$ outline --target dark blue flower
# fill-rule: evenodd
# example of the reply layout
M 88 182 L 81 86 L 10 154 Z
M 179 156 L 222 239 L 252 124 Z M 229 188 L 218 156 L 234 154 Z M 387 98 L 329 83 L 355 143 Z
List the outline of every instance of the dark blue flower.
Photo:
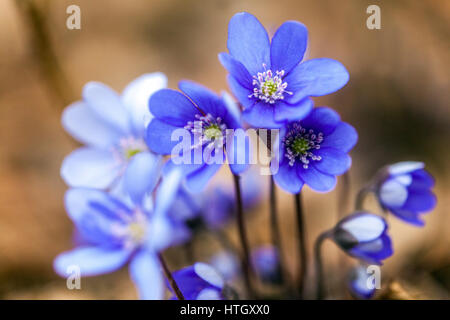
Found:
M 288 21 L 282 24 L 275 33 L 271 41 L 266 31 L 257 18 L 250 14 L 243 12 L 233 16 L 229 24 L 227 46 L 230 54 L 221 53 L 218 58 L 230 74 L 228 78 L 230 89 L 244 108 L 243 116 L 245 121 L 255 127 L 268 128 L 280 128 L 286 120 L 291 121 L 303 119 L 311 110 L 313 106 L 310 96 L 322 96 L 336 91 L 344 86 L 349 78 L 349 74 L 343 65 L 335 60 L 324 58 L 302 61 L 307 45 L 307 28 L 302 24 L 295 21 Z
M 387 233 L 388 225 L 383 217 L 373 214 L 365 212 L 357 212 L 340 221 L 332 231 L 332 238 L 336 244 L 348 254 L 359 259 L 367 262 L 381 265 L 383 260 L 389 257 L 393 254 L 391 240 Z
M 130 166 L 124 179 L 125 188 L 128 192 L 128 199 L 118 198 L 100 190 L 84 188 L 76 188 L 68 190 L 65 197 L 66 209 L 83 240 L 81 245 L 71 251 L 60 254 L 54 261 L 54 269 L 60 276 L 67 276 L 69 266 L 79 266 L 81 276 L 92 276 L 112 272 L 120 268 L 129 262 L 129 269 L 131 278 L 138 288 L 140 299 L 163 299 L 165 288 L 157 253 L 169 246 L 183 241 L 187 234 L 182 226 L 168 219 L 166 212 L 176 194 L 177 189 L 182 177 L 181 172 L 174 171 L 165 178 L 158 189 L 154 209 L 151 204 L 151 194 L 157 182 L 158 170 L 154 170 L 154 162 L 149 153 L 136 154 L 136 160 Z
M 381 181 L 378 182 L 376 193 L 382 207 L 391 212 L 400 219 L 417 226 L 423 226 L 424 222 L 420 219 L 420 215 L 433 209 L 436 205 L 436 198 L 431 189 L 434 185 L 434 179 L 424 168 L 425 165 L 421 162 L 401 162 L 389 166 L 383 170 Z
M 146 141 L 152 151 L 160 154 L 173 156 L 168 162 L 165 170 L 169 170 L 175 166 L 181 166 L 185 174 L 187 187 L 193 191 L 202 191 L 215 173 L 219 170 L 225 159 L 225 149 L 232 173 L 238 174 L 246 170 L 249 162 L 249 141 L 244 131 L 240 131 L 244 136 L 244 143 L 238 143 L 239 139 L 231 130 L 241 129 L 239 109 L 231 100 L 225 96 L 221 97 L 200 85 L 187 81 L 181 81 L 178 86 L 183 93 L 168 89 L 161 90 L 153 95 L 149 102 L 150 111 L 155 117 L 148 126 Z M 185 136 L 175 138 L 171 135 L 186 132 L 190 141 L 179 140 Z M 185 143 L 180 150 L 176 149 L 184 142 Z
M 61 176 L 70 187 L 87 187 L 103 189 L 121 187 L 121 178 L 126 171 L 129 164 L 134 160 L 134 156 L 139 153 L 149 153 L 148 148 L 144 140 L 145 127 L 152 117 L 148 110 L 148 100 L 152 93 L 165 87 L 167 82 L 165 75 L 158 73 L 144 75 L 134 80 L 128 85 L 120 96 L 111 89 L 102 83 L 92 82 L 85 85 L 83 89 L 83 100 L 73 103 L 64 110 L 62 117 L 62 123 L 67 132 L 80 142 L 87 145 L 76 150 L 64 159 L 61 169 Z
M 306 118 L 300 121 L 287 123 L 280 131 L 278 156 L 272 161 L 277 161 L 277 166 L 271 164 L 275 182 L 283 189 L 291 193 L 299 193 L 305 183 L 314 190 L 324 192 L 332 190 L 336 183 L 336 176 L 345 173 L 351 166 L 351 158 L 347 153 L 353 148 L 357 141 L 357 133 L 353 127 L 346 123 L 341 121 L 339 115 L 331 109 L 326 107 L 317 107 Z
M 280 284 L 282 281 L 282 269 L 281 271 L 279 252 L 275 247 L 271 246 L 263 246 L 258 248 L 257 248 L 252 251 L 252 258 L 253 266 L 256 272 L 262 281 L 271 284 Z
M 371 299 L 374 295 L 376 290 L 374 281 L 375 279 L 369 279 L 371 275 L 367 271 L 366 267 L 362 265 L 358 265 L 357 267 L 351 270 L 350 277 L 348 284 L 348 288 L 352 296 L 358 299 Z M 369 283 L 370 280 L 373 282 Z
M 222 292 L 224 285 L 224 281 L 218 272 L 214 268 L 207 264 L 203 263 L 194 263 L 196 264 L 171 273 L 174 279 L 183 295 L 186 300 L 223 300 L 224 298 Z M 170 290 L 172 288 L 168 286 Z

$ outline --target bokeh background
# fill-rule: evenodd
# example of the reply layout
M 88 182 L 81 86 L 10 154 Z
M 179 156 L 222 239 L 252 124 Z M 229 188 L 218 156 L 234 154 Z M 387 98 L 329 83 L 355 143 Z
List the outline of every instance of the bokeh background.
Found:
M 292 19 L 303 22 L 309 28 L 309 58 L 328 57 L 341 61 L 349 70 L 350 80 L 346 87 L 334 94 L 316 99 L 316 105 L 328 105 L 338 110 L 342 117 L 358 129 L 360 140 L 353 152 L 353 165 L 350 175 L 350 209 L 357 190 L 382 165 L 403 160 L 423 160 L 436 179 L 437 208 L 427 216 L 425 228 L 415 228 L 390 217 L 395 254 L 383 267 L 383 289 L 379 296 L 390 298 L 448 299 L 450 286 L 450 160 L 449 56 L 450 32 L 450 1 L 441 0 L 380 1 L 350 0 L 343 1 L 323 0 L 127 0 L 40 0 L 2 0 L 0 4 L 0 299 L 133 299 L 136 294 L 125 269 L 110 275 L 82 280 L 82 289 L 69 291 L 63 279 L 57 278 L 52 269 L 52 260 L 59 253 L 72 247 L 72 226 L 64 211 L 62 198 L 66 188 L 58 173 L 63 157 L 77 146 L 60 125 L 61 112 L 69 103 L 79 99 L 83 84 L 92 80 L 104 82 L 120 92 L 130 80 L 146 72 L 162 71 L 168 75 L 170 87 L 174 88 L 179 80 L 188 78 L 202 83 L 217 91 L 226 90 L 225 71 L 218 62 L 217 54 L 226 50 L 227 26 L 232 14 L 241 11 L 252 12 L 272 33 L 283 21 Z M 316 194 L 305 188 L 304 197 L 309 248 L 320 231 L 335 224 L 341 184 L 330 194 Z M 285 256 L 291 273 L 297 272 L 295 219 L 292 198 L 279 190 L 278 199 Z M 332 243 L 325 245 L 325 258 L 330 290 L 335 298 L 346 297 L 340 278 L 354 261 L 345 258 Z M 248 217 L 247 223 L 252 245 L 264 244 L 270 241 L 267 198 Z M 71 3 L 81 7 L 82 30 L 68 30 L 66 9 Z M 381 7 L 381 30 L 368 30 L 366 9 L 372 3 Z M 206 260 L 215 249 L 200 239 L 197 243 L 198 260 Z M 172 268 L 181 267 L 184 263 L 169 253 L 169 263 Z M 217 179 L 230 183 L 231 177 L 226 170 Z M 237 240 L 233 225 L 227 231 L 232 239 Z M 378 210 L 372 198 L 367 207 Z

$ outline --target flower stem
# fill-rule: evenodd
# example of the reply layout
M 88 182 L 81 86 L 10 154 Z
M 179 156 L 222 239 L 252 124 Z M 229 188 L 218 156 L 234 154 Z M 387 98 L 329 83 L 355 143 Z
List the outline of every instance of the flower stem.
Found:
M 158 256 L 160 263 L 167 278 L 171 287 L 175 294 L 179 301 L 180 300 L 185 300 L 185 299 L 182 293 L 172 275 L 162 255 L 163 254 L 158 254 Z
M 297 221 L 298 237 L 299 252 L 300 266 L 300 272 L 298 281 L 298 285 L 299 295 L 302 300 L 303 298 L 307 272 L 307 256 L 308 256 L 306 247 L 306 238 L 303 213 L 301 192 L 294 195 L 295 201 Z
M 338 206 L 337 215 L 337 220 L 339 221 L 346 215 L 350 198 L 349 196 L 350 194 L 350 176 L 348 171 L 342 175 L 342 183 L 338 197 L 338 201 L 337 208 Z
M 363 209 L 364 201 L 366 197 L 372 190 L 372 186 L 370 185 L 366 185 L 360 189 L 356 197 L 355 204 L 355 210 L 361 210 Z
M 254 293 L 251 280 L 252 271 L 251 264 L 249 246 L 244 221 L 242 199 L 240 185 L 240 179 L 239 175 L 233 174 L 236 195 L 237 213 L 237 220 L 239 236 L 243 252 L 241 264 L 242 264 L 242 270 L 244 275 L 244 279 L 248 293 L 248 295 L 252 298 L 254 297 Z
M 282 280 L 285 284 L 288 276 L 285 266 L 283 251 L 278 220 L 277 209 L 276 194 L 276 190 L 273 175 L 271 175 L 270 178 L 270 227 L 271 231 L 272 245 L 278 250 L 279 262 L 282 274 Z
M 316 291 L 316 297 L 319 301 L 320 300 L 324 299 L 325 295 L 324 285 L 323 270 L 323 266 L 321 254 L 321 246 L 325 239 L 329 238 L 331 233 L 330 231 L 327 231 L 320 234 L 315 243 L 314 250 L 315 260 L 315 264 L 317 281 L 316 286 L 317 284 Z

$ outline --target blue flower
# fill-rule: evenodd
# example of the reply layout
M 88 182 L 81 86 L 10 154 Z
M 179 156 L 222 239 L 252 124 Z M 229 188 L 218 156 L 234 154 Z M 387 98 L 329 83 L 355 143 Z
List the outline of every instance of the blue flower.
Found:
M 232 281 L 236 278 L 240 271 L 240 263 L 239 259 L 235 254 L 230 251 L 221 251 L 213 255 L 209 261 L 210 265 L 214 267 L 221 275 L 224 280 L 228 282 Z
M 239 174 L 247 168 L 249 160 L 248 139 L 244 131 L 240 131 L 244 137 L 243 143 L 237 134 L 229 135 L 229 129 L 241 129 L 239 110 L 235 104 L 226 96 L 220 97 L 204 87 L 190 81 L 181 81 L 178 86 L 183 93 L 168 89 L 164 89 L 157 92 L 152 96 L 149 102 L 150 111 L 156 117 L 149 123 L 146 140 L 151 150 L 159 154 L 168 155 L 172 154 L 172 158 L 168 161 L 165 170 L 169 170 L 175 166 L 181 166 L 186 176 L 186 185 L 191 191 L 202 191 L 214 174 L 219 170 L 225 159 L 224 147 L 226 146 L 226 151 L 232 173 Z M 172 138 L 179 133 L 187 133 L 189 141 L 186 143 L 184 136 Z M 183 138 L 180 143 L 179 138 Z
M 196 264 L 171 273 L 174 279 L 183 295 L 186 300 L 223 300 L 224 298 L 222 292 L 224 285 L 224 281 L 218 272 L 214 268 L 207 264 L 203 263 L 194 263 Z
M 272 246 L 264 246 L 256 248 L 252 252 L 252 261 L 256 272 L 262 281 L 271 284 L 282 284 L 282 272 L 280 264 L 280 259 L 278 250 Z
M 136 154 L 148 152 L 148 148 L 144 140 L 145 127 L 151 118 L 148 108 L 148 99 L 152 93 L 166 86 L 167 79 L 162 73 L 153 73 L 143 75 L 129 84 L 120 96 L 106 85 L 96 82 L 88 82 L 83 89 L 83 100 L 74 103 L 65 109 L 62 116 L 62 123 L 66 131 L 80 142 L 87 145 L 76 150 L 64 159 L 61 169 L 61 176 L 70 187 L 86 187 L 104 189 L 117 187 L 121 185 L 121 178 Z
M 309 60 L 301 63 L 307 46 L 307 28 L 302 24 L 295 21 L 288 21 L 282 24 L 275 33 L 271 41 L 266 31 L 257 18 L 250 14 L 243 12 L 233 16 L 229 24 L 227 46 L 230 54 L 221 53 L 218 58 L 229 73 L 228 82 L 231 90 L 244 109 L 243 116 L 244 120 L 255 127 L 268 128 L 280 128 L 285 121 L 300 120 L 307 116 L 313 106 L 310 96 L 322 96 L 336 91 L 344 86 L 349 78 L 349 74 L 343 65 L 335 60 L 324 58 Z
M 173 219 L 179 221 L 184 221 L 195 232 L 199 228 L 205 228 L 212 230 L 223 228 L 229 222 L 233 219 L 236 213 L 235 192 L 231 185 L 219 184 L 210 187 L 199 193 L 192 193 L 184 187 L 180 188 L 176 199 L 168 212 Z M 242 189 L 242 199 L 244 208 L 246 212 L 255 207 L 261 199 L 262 195 L 260 176 L 253 170 L 248 170 L 241 175 Z
M 174 171 L 165 178 L 158 189 L 154 209 L 151 203 L 151 194 L 157 182 L 158 172 L 154 170 L 155 156 L 148 153 L 140 153 L 130 167 L 125 178 L 125 188 L 128 192 L 129 197 L 125 199 L 118 198 L 100 190 L 88 188 L 76 188 L 68 190 L 65 196 L 66 209 L 83 240 L 83 244 L 71 251 L 60 254 L 54 261 L 54 269 L 60 276 L 67 276 L 69 266 L 79 266 L 81 276 L 92 276 L 112 272 L 120 268 L 129 262 L 129 270 L 131 278 L 137 287 L 141 299 L 162 299 L 165 291 L 164 280 L 161 271 L 157 254 L 164 249 L 184 240 L 185 234 L 182 227 L 177 225 L 167 218 L 166 212 L 176 194 L 177 189 L 182 177 L 181 172 Z
M 381 181 L 378 182 L 376 193 L 380 203 L 383 208 L 391 212 L 400 219 L 417 226 L 423 226 L 424 222 L 420 219 L 420 215 L 433 209 L 436 205 L 436 198 L 430 189 L 434 186 L 434 179 L 424 168 L 423 162 L 401 162 L 389 166 L 383 170 Z
M 317 191 L 324 192 L 332 190 L 336 183 L 336 176 L 344 173 L 351 167 L 351 158 L 347 153 L 353 148 L 357 141 L 357 133 L 353 127 L 346 123 L 341 121 L 339 115 L 331 109 L 326 107 L 317 107 L 304 120 L 288 123 L 280 129 L 279 150 L 277 158 L 272 161 L 278 161 L 278 167 L 271 164 L 275 182 L 284 190 L 294 194 L 300 192 L 304 184 Z
M 367 262 L 381 265 L 383 260 L 391 256 L 393 252 L 390 238 L 387 233 L 388 225 L 383 217 L 373 214 L 365 212 L 357 212 L 340 221 L 332 231 L 332 238 L 335 243 L 348 254 L 359 259 Z
M 374 296 L 375 292 L 375 282 L 374 284 L 375 279 L 370 279 L 371 275 L 367 272 L 366 267 L 362 265 L 358 265 L 356 268 L 352 269 L 349 280 L 348 284 L 348 288 L 352 296 L 358 299 L 370 299 Z M 369 284 L 368 280 L 372 280 L 373 283 Z

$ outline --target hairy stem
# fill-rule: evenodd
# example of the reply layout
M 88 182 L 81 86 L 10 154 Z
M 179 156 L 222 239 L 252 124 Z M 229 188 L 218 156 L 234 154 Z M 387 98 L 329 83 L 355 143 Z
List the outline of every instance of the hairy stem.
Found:
M 307 255 L 308 257 L 307 251 L 306 238 L 303 212 L 301 192 L 294 195 L 295 201 L 296 213 L 297 219 L 298 241 L 299 251 L 300 267 L 300 271 L 298 281 L 298 285 L 299 295 L 302 300 L 303 298 L 307 272 Z

